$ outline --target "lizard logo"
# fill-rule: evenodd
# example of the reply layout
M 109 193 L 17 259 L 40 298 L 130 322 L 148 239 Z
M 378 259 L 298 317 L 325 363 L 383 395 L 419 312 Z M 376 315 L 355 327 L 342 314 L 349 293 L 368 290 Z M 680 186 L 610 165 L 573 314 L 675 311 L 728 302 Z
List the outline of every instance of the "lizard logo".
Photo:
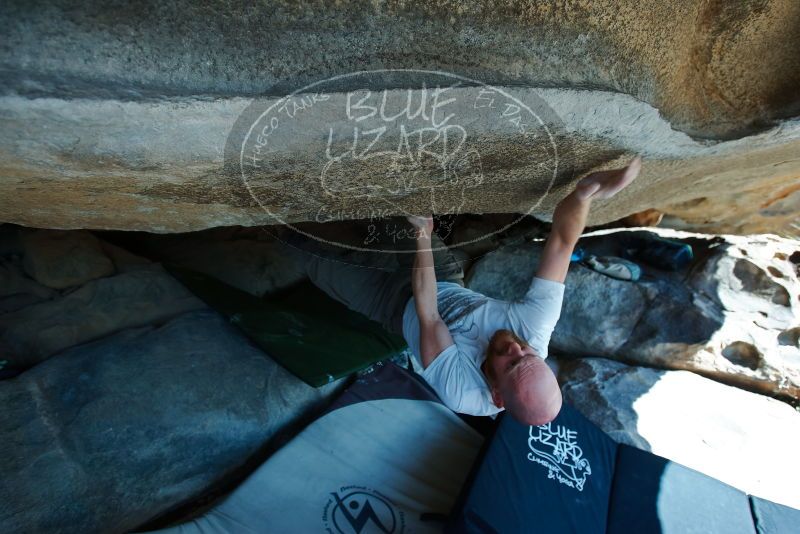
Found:
M 592 473 L 589 461 L 583 457 L 583 452 L 577 443 L 578 433 L 563 426 L 550 423 L 540 426 L 530 426 L 528 444 L 530 451 L 527 456 L 529 460 L 544 466 L 548 471 L 548 478 L 555 479 L 568 486 L 582 491 L 587 478 Z

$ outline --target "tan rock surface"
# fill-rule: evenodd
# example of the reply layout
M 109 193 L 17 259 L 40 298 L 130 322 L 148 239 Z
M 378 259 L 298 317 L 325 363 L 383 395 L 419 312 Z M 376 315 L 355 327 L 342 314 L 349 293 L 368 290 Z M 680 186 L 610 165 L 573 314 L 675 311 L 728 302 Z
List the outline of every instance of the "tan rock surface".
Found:
M 275 224 L 265 207 L 289 222 L 357 218 L 431 209 L 428 189 L 420 187 L 396 195 L 390 194 L 385 162 L 359 169 L 372 185 L 384 189 L 365 196 L 328 195 L 321 186 L 320 171 L 324 146 L 298 143 L 290 154 L 271 160 L 260 179 L 265 186 L 252 197 L 238 171 L 224 168 L 226 136 L 249 102 L 245 100 L 183 103 L 143 103 L 107 101 L 69 101 L 0 97 L 0 109 L 8 126 L 0 132 L 0 215 L 3 221 L 38 227 L 145 230 L 156 232 L 180 232 L 217 226 Z M 472 132 L 488 136 L 492 141 L 475 140 L 481 151 L 482 184 L 468 191 L 458 184 L 440 187 L 440 206 L 456 206 L 463 213 L 531 213 L 547 221 L 555 205 L 582 175 L 592 170 L 621 164 L 636 152 L 646 157 L 640 178 L 612 200 L 596 203 L 589 224 L 603 224 L 651 207 L 687 221 L 676 225 L 730 233 L 776 232 L 791 236 L 800 206 L 800 191 L 796 190 L 800 170 L 800 121 L 788 122 L 776 129 L 737 140 L 707 145 L 671 129 L 656 110 L 627 96 L 601 92 L 517 89 L 511 92 L 524 102 L 541 97 L 564 122 L 559 168 L 565 171 L 554 178 L 523 158 L 518 138 L 495 123 L 471 124 Z M 463 89 L 464 99 L 474 97 L 474 89 Z M 328 118 L 321 117 L 317 125 L 323 129 Z
M 251 9 L 247 4 L 178 0 L 147 7 L 130 6 L 124 10 L 97 0 L 90 0 L 77 7 L 53 1 L 51 9 L 2 9 L 0 16 L 6 31 L 1 53 L 6 76 L 3 85 L 25 94 L 122 95 L 125 100 L 153 96 L 286 94 L 286 86 L 296 87 L 344 72 L 392 68 L 416 68 L 457 72 L 493 84 L 573 88 L 586 87 L 629 94 L 656 107 L 679 130 L 707 138 L 737 138 L 800 111 L 797 88 L 800 83 L 800 6 L 795 0 L 766 0 L 750 2 L 667 0 L 570 0 L 554 3 L 525 0 L 412 1 L 371 3 L 349 0 L 334 3 L 286 0 L 270 2 L 270 9 Z
M 760 2 L 621 0 L 573 0 L 557 3 L 513 1 L 338 3 L 274 2 L 268 10 L 223 3 L 177 1 L 124 9 L 92 1 L 68 8 L 56 2 L 48 9 L 0 8 L 0 21 L 7 30 L 0 48 L 0 114 L 0 221 L 50 228 L 109 228 L 175 232 L 235 224 L 254 225 L 272 222 L 245 189 L 237 172 L 224 167 L 227 138 L 253 95 L 283 96 L 310 83 L 349 72 L 382 69 L 443 70 L 504 88 L 528 103 L 536 92 L 563 122 L 563 142 L 568 144 L 553 184 L 525 162 L 520 136 L 501 129 L 500 121 L 480 121 L 470 126 L 484 163 L 484 181 L 460 202 L 461 190 L 442 189 L 440 199 L 469 213 L 507 213 L 535 207 L 534 214 L 545 219 L 579 175 L 641 153 L 647 160 L 638 183 L 611 204 L 599 205 L 590 222 L 599 225 L 652 207 L 667 214 L 665 224 L 688 229 L 730 233 L 775 232 L 793 236 L 800 203 L 800 144 L 796 117 L 800 109 L 800 4 L 793 0 L 765 0 Z M 320 168 L 314 167 L 316 143 L 299 143 L 268 161 L 268 190 L 260 192 L 259 201 L 292 221 L 313 220 L 327 199 L 319 188 Z M 413 187 L 403 195 L 341 200 L 327 206 L 343 219 L 364 216 L 378 205 L 396 214 L 423 205 L 425 194 Z M 420 73 L 376 75 L 367 88 L 422 87 Z M 387 169 L 383 164 L 359 169 L 377 188 L 387 186 L 378 176 Z M 326 92 L 333 97 L 363 86 L 344 78 Z M 328 124 L 329 117 L 320 117 L 316 127 Z

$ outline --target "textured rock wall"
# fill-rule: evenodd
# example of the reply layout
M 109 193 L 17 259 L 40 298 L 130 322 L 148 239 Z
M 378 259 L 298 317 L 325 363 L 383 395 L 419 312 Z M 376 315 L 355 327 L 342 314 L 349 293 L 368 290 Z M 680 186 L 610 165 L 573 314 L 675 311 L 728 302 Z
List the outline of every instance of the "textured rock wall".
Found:
M 796 340 L 800 319 L 797 241 L 768 236 L 725 236 L 715 237 L 658 229 L 658 235 L 690 244 L 696 257 L 690 268 L 669 272 L 639 261 L 643 274 L 638 282 L 618 280 L 593 271 L 587 265 L 572 263 L 567 276 L 562 314 L 551 338 L 551 350 L 572 356 L 609 358 L 630 364 L 674 370 L 689 370 L 724 383 L 797 403 L 800 398 L 800 346 Z M 541 242 L 501 248 L 480 259 L 470 271 L 466 286 L 490 296 L 509 300 L 524 293 L 536 271 L 541 253 Z M 621 231 L 582 238 L 581 245 L 588 253 L 607 254 L 619 257 L 631 237 L 651 233 Z
M 13 1 L 5 3 L 3 23 L 8 30 L 2 46 L 3 66 L 12 74 L 5 83 L 29 93 L 60 92 L 133 98 L 137 96 L 283 94 L 285 88 L 353 70 L 388 68 L 452 69 L 488 82 L 506 85 L 585 87 L 628 93 L 659 108 L 677 129 L 709 138 L 740 136 L 763 126 L 769 121 L 798 113 L 797 87 L 800 80 L 800 6 L 792 0 L 762 0 L 757 2 L 625 0 L 542 2 L 527 1 L 411 2 L 328 2 L 276 1 L 260 7 L 245 2 L 179 1 L 121 6 L 98 1 L 81 3 Z
M 254 199 L 235 170 L 225 167 L 226 140 L 255 95 L 279 98 L 309 83 L 358 70 L 387 69 L 446 70 L 507 89 L 525 103 L 544 101 L 558 123 L 563 158 L 554 181 L 525 162 L 519 136 L 486 118 L 469 124 L 483 163 L 483 182 L 461 201 L 462 188 L 443 187 L 439 194 L 444 203 L 472 213 L 527 211 L 547 220 L 556 202 L 582 173 L 618 163 L 635 152 L 647 159 L 639 182 L 611 205 L 599 205 L 590 222 L 597 225 L 651 207 L 667 212 L 669 225 L 714 232 L 745 233 L 772 231 L 791 235 L 800 203 L 800 128 L 794 118 L 800 109 L 800 4 L 791 0 L 768 0 L 747 3 L 627 1 L 374 3 L 271 2 L 267 7 L 231 2 L 172 2 L 125 8 L 92 1 L 76 7 L 65 2 L 6 2 L 0 10 L 0 20 L 7 32 L 0 46 L 0 116 L 5 124 L 0 135 L 0 220 L 41 227 L 138 229 L 169 233 L 231 224 L 252 225 L 273 222 L 262 205 L 292 221 L 313 220 L 329 198 L 320 189 L 313 144 L 297 143 L 269 159 L 263 179 L 271 185 Z M 344 218 L 358 218 L 378 204 L 393 213 L 426 208 L 426 189 L 417 183 L 402 194 L 388 194 L 383 163 L 360 170 L 385 193 L 342 199 L 326 206 Z M 344 78 L 325 87 L 335 103 L 353 88 L 422 87 L 424 75 L 374 76 L 367 85 Z M 462 88 L 462 101 L 478 97 L 480 87 Z M 331 116 L 317 116 L 313 128 L 329 126 Z M 333 142 L 343 145 L 349 139 L 339 130 Z M 430 180 L 434 174 L 422 168 L 421 180 Z M 397 145 L 396 131 L 385 138 Z

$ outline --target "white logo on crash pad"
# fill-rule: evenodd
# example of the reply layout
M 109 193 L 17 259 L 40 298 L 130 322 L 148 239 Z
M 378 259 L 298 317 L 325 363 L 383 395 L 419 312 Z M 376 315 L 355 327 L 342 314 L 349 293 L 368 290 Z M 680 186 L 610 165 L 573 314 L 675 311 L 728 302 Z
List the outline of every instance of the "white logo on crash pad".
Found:
M 564 484 L 582 491 L 586 480 L 591 473 L 591 468 L 588 460 L 583 457 L 583 452 L 577 443 L 578 433 L 563 426 L 550 423 L 540 426 L 530 426 L 528 444 L 531 451 L 527 456 L 529 460 L 539 464 L 548 469 L 548 478 L 555 479 Z

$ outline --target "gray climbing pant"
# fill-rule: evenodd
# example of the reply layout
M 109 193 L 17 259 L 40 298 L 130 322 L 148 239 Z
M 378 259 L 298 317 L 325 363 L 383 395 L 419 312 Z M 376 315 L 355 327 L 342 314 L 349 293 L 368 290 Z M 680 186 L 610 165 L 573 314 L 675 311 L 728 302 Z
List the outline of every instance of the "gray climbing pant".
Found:
M 402 336 L 404 310 L 412 294 L 411 276 L 414 257 L 413 251 L 400 254 L 358 251 L 328 246 L 297 234 L 286 240 L 298 268 L 306 274 L 312 282 L 327 294 L 352 310 L 356 311 L 379 323 L 389 331 Z M 432 243 L 437 281 L 447 280 L 463 284 L 463 267 L 435 234 Z

